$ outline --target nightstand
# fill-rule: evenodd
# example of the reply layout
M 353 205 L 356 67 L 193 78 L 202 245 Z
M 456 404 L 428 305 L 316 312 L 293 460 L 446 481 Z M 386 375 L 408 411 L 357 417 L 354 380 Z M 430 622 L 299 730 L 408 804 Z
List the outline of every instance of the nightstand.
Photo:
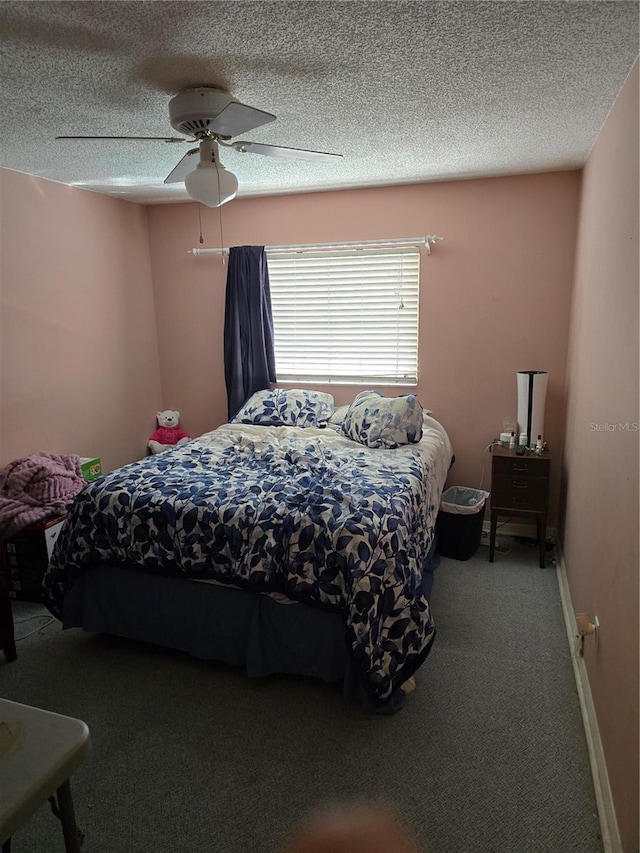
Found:
M 12 598 L 34 601 L 42 601 L 42 582 L 56 541 L 66 517 L 58 515 L 32 524 L 9 537 L 0 539 L 0 571 L 7 579 L 9 594 Z
M 536 518 L 539 547 L 540 567 L 545 568 L 545 549 L 546 527 L 549 497 L 550 455 L 547 450 L 539 455 L 528 451 L 522 456 L 518 456 L 514 451 L 497 444 L 492 450 L 491 521 L 489 561 L 494 562 L 496 528 L 499 515 L 518 515 Z
M 8 567 L 4 562 L 0 560 L 0 649 L 4 654 L 6 661 L 9 662 L 16 660 L 17 655 L 15 641 L 11 599 L 9 589 L 10 580 L 9 576 Z

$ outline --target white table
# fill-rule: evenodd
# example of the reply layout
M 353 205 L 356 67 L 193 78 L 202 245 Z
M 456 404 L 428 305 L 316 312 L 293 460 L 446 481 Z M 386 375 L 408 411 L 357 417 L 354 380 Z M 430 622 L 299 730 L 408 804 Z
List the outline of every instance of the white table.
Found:
M 79 853 L 81 840 L 76 824 L 69 780 L 72 773 L 87 757 L 90 747 L 89 729 L 83 721 L 0 698 L 0 841 L 3 853 L 8 853 L 12 834 L 49 798 L 55 815 L 61 819 L 66 853 Z

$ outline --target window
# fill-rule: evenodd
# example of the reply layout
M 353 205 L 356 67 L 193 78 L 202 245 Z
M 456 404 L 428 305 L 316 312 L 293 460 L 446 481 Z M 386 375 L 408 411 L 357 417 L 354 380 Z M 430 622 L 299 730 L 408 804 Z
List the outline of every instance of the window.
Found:
M 278 381 L 392 384 L 415 384 L 417 380 L 419 266 L 419 247 L 308 251 L 267 253 L 275 336 L 275 355 Z

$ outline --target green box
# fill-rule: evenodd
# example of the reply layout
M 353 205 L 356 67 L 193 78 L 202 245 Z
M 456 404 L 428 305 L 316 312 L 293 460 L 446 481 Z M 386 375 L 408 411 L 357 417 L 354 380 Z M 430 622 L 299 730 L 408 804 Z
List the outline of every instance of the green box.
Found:
M 101 461 L 100 458 L 94 457 L 80 457 L 80 463 L 82 478 L 88 483 L 98 478 L 102 475 Z

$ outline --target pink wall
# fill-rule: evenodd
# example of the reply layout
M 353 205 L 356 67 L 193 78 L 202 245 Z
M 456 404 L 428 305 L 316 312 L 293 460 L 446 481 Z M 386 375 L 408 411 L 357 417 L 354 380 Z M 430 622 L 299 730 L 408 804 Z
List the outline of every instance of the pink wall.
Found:
M 639 850 L 638 813 L 638 561 L 638 473 L 639 467 L 638 432 L 620 430 L 619 423 L 638 429 L 638 227 L 638 68 L 636 64 L 610 113 L 584 169 L 576 261 L 576 273 L 568 373 L 568 407 L 565 460 L 563 549 L 574 609 L 598 617 L 601 624 L 599 644 L 586 643 L 585 655 L 624 851 Z
M 503 416 L 516 416 L 516 370 L 538 369 L 550 371 L 545 433 L 558 464 L 553 467 L 551 524 L 555 522 L 564 434 L 565 366 L 579 191 L 578 171 L 525 176 L 236 200 L 218 210 L 201 208 L 206 246 L 220 246 L 220 213 L 225 245 L 260 244 L 267 245 L 381 239 L 438 233 L 446 239 L 421 261 L 421 287 L 419 397 L 450 432 L 457 460 L 449 482 L 474 486 L 479 484 L 484 448 L 501 431 Z M 222 344 L 226 269 L 219 256 L 193 257 L 186 250 L 198 245 L 198 210 L 195 204 L 152 207 L 149 216 L 151 249 L 165 406 L 182 411 L 184 428 L 196 435 L 227 420 Z M 338 404 L 351 400 L 358 388 L 332 385 L 331 390 Z M 387 388 L 386 393 L 402 393 L 408 389 Z
M 162 405 L 146 211 L 138 205 L 10 171 L 0 170 L 1 298 L 0 321 L 0 423 L 0 465 L 37 451 L 100 456 L 106 471 L 145 455 L 147 439 L 155 427 L 155 411 Z

